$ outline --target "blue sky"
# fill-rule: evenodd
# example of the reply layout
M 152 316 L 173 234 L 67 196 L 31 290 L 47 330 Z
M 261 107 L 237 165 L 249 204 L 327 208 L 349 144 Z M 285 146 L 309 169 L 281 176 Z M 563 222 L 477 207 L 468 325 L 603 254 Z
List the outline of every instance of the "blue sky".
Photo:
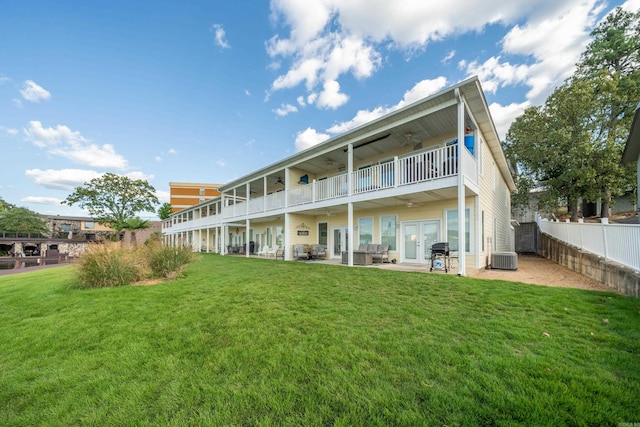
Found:
M 513 119 L 529 106 L 538 105 L 570 74 L 589 40 L 589 32 L 617 5 L 634 11 L 640 8 L 640 0 L 618 1 L 582 0 L 482 0 L 451 0 L 447 2 L 368 0 L 179 1 L 21 1 L 4 2 L 0 16 L 0 198 L 43 214 L 86 215 L 80 208 L 59 205 L 75 187 L 108 171 L 147 180 L 157 189 L 160 200 L 168 201 L 169 181 L 224 183 L 346 131 L 471 76 L 479 75 L 499 134 L 503 137 Z

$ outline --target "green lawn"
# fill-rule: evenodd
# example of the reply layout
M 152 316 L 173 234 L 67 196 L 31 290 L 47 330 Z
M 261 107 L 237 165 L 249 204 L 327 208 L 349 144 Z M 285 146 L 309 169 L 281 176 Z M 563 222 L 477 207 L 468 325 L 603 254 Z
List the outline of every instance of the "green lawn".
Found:
M 640 301 L 613 294 L 456 277 L 452 275 L 396 272 L 373 269 L 205 255 L 185 269 L 184 278 L 152 286 L 87 289 L 76 288 L 72 266 L 0 277 L 0 426 L 137 425 L 257 425 L 261 426 L 304 425 L 404 425 L 463 426 L 486 425 L 614 425 L 640 421 Z

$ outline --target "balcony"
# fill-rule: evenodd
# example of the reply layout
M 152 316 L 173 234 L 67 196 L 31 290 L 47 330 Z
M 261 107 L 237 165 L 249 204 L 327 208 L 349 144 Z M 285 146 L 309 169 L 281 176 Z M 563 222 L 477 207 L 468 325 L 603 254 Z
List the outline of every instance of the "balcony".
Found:
M 351 173 L 352 190 L 351 197 L 372 192 L 379 192 L 376 196 L 393 196 L 397 190 L 423 183 L 432 182 L 437 185 L 437 181 L 457 176 L 457 156 L 459 150 L 456 144 L 445 147 L 426 151 L 403 157 L 397 157 L 390 161 L 356 170 Z M 349 173 L 338 175 L 297 187 L 250 199 L 248 202 L 243 200 L 222 208 L 221 213 L 177 224 L 173 224 L 171 228 L 175 231 L 184 231 L 220 225 L 223 221 L 236 220 L 243 220 L 248 216 L 278 211 L 286 208 L 311 207 L 319 203 L 346 203 L 349 197 Z M 477 186 L 478 178 L 477 160 L 467 149 L 463 147 L 465 183 Z M 447 186 L 451 186 L 449 179 Z

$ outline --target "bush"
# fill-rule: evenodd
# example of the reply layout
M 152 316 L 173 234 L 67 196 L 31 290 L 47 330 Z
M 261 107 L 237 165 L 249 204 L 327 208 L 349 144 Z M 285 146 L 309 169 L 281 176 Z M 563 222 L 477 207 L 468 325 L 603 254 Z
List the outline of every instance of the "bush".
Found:
M 169 277 L 180 272 L 182 267 L 193 260 L 194 255 L 190 248 L 185 246 L 179 247 L 175 247 L 165 246 L 160 243 L 155 242 L 144 246 L 141 250 L 145 251 L 146 262 L 150 270 L 153 277 L 160 278 Z
M 91 244 L 88 249 L 80 258 L 77 265 L 77 269 L 82 285 L 90 287 L 108 287 L 126 285 L 134 282 L 143 278 L 147 268 L 144 262 L 140 262 L 135 252 L 123 247 L 120 243 Z
M 87 251 L 80 257 L 77 266 L 78 275 L 83 286 L 90 287 L 107 287 L 127 285 L 148 278 L 173 278 L 179 274 L 184 265 L 192 261 L 194 257 L 193 251 L 186 247 L 168 247 L 159 242 L 154 242 L 137 248 L 125 247 L 120 243 L 108 243 L 91 245 Z

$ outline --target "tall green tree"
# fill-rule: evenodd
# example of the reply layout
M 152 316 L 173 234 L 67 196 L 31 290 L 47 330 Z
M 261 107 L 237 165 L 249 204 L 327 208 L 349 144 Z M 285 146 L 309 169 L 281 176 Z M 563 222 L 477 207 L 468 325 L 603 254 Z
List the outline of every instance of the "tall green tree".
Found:
M 9 232 L 32 233 L 48 233 L 49 231 L 47 224 L 40 215 L 24 207 L 13 207 L 14 206 L 0 212 L 0 230 Z
M 158 215 L 161 220 L 165 220 L 169 218 L 172 212 L 172 207 L 170 203 L 166 202 L 158 209 Z
M 538 208 L 555 209 L 560 198 L 566 201 L 573 219 L 577 219 L 578 198 L 592 194 L 595 171 L 589 165 L 592 151 L 590 130 L 592 126 L 590 102 L 592 98 L 592 87 L 585 80 L 576 80 L 555 90 L 542 107 L 531 107 L 513 122 L 503 145 L 508 158 L 518 166 L 518 193 L 514 198 L 514 205 L 528 203 L 529 190 L 535 185 L 542 185 L 544 189 Z
M 622 194 L 635 186 L 635 172 L 631 164 L 619 164 L 636 106 L 640 100 L 640 11 L 630 12 L 618 7 L 591 33 L 593 38 L 581 58 L 574 78 L 588 80 L 593 87 L 592 113 L 594 121 L 597 125 L 593 130 L 592 146 L 594 150 L 592 156 L 593 166 L 596 170 L 595 189 L 603 202 L 601 216 L 608 217 L 612 198 Z
M 528 200 L 528 189 L 535 185 L 542 185 L 545 190 L 541 203 L 547 207 L 555 208 L 559 199 L 565 199 L 574 221 L 577 216 L 577 202 L 579 198 L 590 202 L 602 197 L 602 217 L 608 217 L 611 198 L 633 188 L 636 174 L 629 165 L 621 165 L 620 160 L 636 104 L 640 99 L 640 12 L 631 13 L 618 8 L 605 19 L 592 33 L 593 39 L 584 52 L 575 74 L 549 96 L 543 107 L 531 107 L 512 124 L 504 144 L 506 154 L 518 172 L 517 183 L 521 186 L 514 198 L 514 205 Z
M 145 180 L 134 180 L 127 177 L 111 173 L 107 173 L 100 177 L 95 178 L 74 190 L 62 203 L 69 205 L 77 204 L 88 211 L 95 220 L 102 224 L 108 224 L 119 231 L 123 229 L 122 225 L 129 219 L 135 217 L 138 212 L 155 212 L 155 206 L 159 203 L 155 189 Z

